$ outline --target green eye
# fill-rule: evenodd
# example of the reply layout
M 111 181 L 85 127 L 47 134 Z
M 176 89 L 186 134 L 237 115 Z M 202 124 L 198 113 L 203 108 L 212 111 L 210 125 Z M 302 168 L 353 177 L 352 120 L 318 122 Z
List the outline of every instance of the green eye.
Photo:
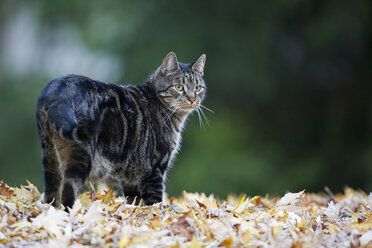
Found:
M 196 85 L 195 88 L 196 93 L 197 92 L 201 91 L 202 87 L 200 85 Z
M 182 84 L 177 84 L 176 86 L 175 84 L 175 89 L 178 91 L 182 91 L 184 87 L 183 86 Z

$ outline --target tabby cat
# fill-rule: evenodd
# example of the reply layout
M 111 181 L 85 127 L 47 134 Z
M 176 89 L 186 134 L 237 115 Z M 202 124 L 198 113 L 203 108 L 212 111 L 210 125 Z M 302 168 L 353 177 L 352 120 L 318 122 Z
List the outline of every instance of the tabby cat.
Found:
M 206 93 L 206 86 L 203 77 L 206 58 L 204 54 L 192 64 L 185 64 L 178 62 L 175 53 L 171 52 L 164 59 L 162 65 L 140 86 L 121 86 L 114 84 L 100 82 L 83 76 L 70 75 L 51 81 L 42 91 L 37 101 L 36 119 L 41 143 L 41 152 L 44 177 L 44 201 L 59 207 L 61 203 L 67 207 L 72 207 L 79 189 L 87 180 L 91 182 L 103 182 L 109 185 L 120 185 L 125 195 L 130 203 L 142 197 L 144 204 L 149 205 L 161 202 L 164 189 L 164 180 L 168 169 L 180 145 L 182 129 L 189 114 L 194 110 L 199 110 Z

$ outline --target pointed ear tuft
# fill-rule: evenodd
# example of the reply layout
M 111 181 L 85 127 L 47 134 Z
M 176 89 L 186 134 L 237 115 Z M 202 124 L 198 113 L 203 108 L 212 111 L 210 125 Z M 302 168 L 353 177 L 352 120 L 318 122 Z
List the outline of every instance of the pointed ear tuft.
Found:
M 178 61 L 175 53 L 170 51 L 164 59 L 161 68 L 161 72 L 165 75 L 172 74 L 180 70 L 178 63 Z
M 206 55 L 204 54 L 202 54 L 197 61 L 195 61 L 192 65 L 192 70 L 197 73 L 198 73 L 203 76 L 204 74 L 204 68 L 206 60 Z

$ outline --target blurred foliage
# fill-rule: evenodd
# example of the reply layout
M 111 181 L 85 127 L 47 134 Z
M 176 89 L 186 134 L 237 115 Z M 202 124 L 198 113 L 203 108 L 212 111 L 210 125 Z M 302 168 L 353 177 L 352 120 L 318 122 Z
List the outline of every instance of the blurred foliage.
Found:
M 372 192 L 372 101 L 371 94 L 372 2 L 367 0 L 355 1 L 334 0 L 320 1 L 185 1 L 53 1 L 42 0 L 38 1 L 1 1 L 0 6 L 0 43 L 1 47 L 0 68 L 0 177 L 12 185 L 24 183 L 27 178 L 41 187 L 42 181 L 38 139 L 34 119 L 35 101 L 40 91 L 49 80 L 70 73 L 82 73 L 100 80 L 122 83 L 140 84 L 158 66 L 169 51 L 175 51 L 180 61 L 192 62 L 203 53 L 207 54 L 206 77 L 208 88 L 208 96 L 205 105 L 214 110 L 214 114 L 208 113 L 212 128 L 200 129 L 195 115 L 190 119 L 184 134 L 182 149 L 168 176 L 167 190 L 171 195 L 178 194 L 183 190 L 204 192 L 224 196 L 229 192 L 244 192 L 251 195 L 269 193 L 274 194 L 297 190 L 320 191 L 327 185 L 334 191 L 339 191 L 346 185 Z M 71 60 L 77 62 L 74 67 L 63 67 L 62 56 L 55 56 L 53 43 L 73 44 L 80 41 L 85 52 L 95 57 L 87 57 L 91 64 L 80 68 L 81 54 L 72 53 Z M 28 35 L 32 32 L 37 49 L 28 49 Z M 112 66 L 99 63 L 100 57 L 108 56 L 106 61 L 120 61 Z M 29 66 L 22 66 L 23 55 L 29 53 Z M 71 46 L 59 47 L 61 55 L 69 52 Z M 22 21 L 22 15 L 33 21 Z M 108 73 L 99 73 L 99 67 Z M 57 30 L 68 30 L 59 34 Z

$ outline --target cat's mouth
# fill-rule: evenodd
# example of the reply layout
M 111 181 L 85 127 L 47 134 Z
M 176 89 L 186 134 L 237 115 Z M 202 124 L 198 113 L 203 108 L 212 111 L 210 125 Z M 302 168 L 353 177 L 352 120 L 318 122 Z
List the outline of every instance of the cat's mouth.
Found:
M 182 110 L 191 111 L 199 107 L 199 104 L 195 103 L 193 104 L 185 104 L 182 106 Z
M 190 112 L 194 110 L 195 110 L 200 107 L 200 104 L 196 102 L 192 103 L 185 102 L 187 103 L 179 103 L 175 105 L 177 106 L 171 106 L 170 105 L 169 110 L 174 113 L 177 112 L 181 112 L 185 113 Z

